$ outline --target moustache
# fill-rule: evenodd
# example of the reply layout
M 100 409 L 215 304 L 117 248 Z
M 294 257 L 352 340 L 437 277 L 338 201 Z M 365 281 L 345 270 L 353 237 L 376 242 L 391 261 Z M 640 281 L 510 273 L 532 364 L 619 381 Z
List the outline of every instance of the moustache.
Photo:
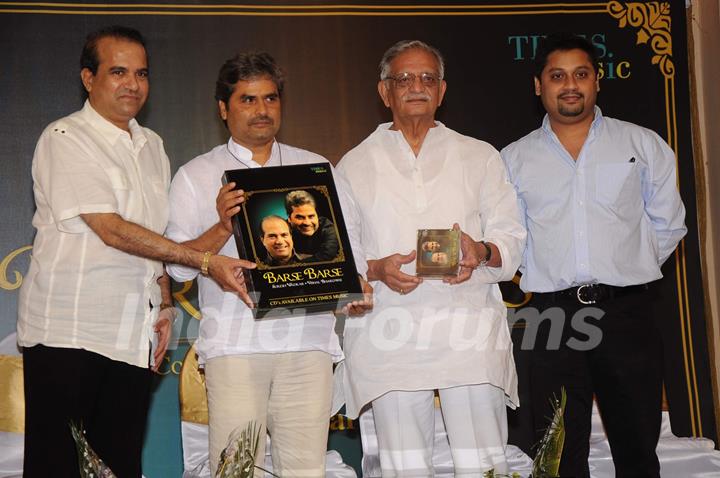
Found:
M 131 90 L 123 90 L 119 92 L 118 96 L 121 97 L 130 97 L 134 99 L 139 99 L 140 95 L 136 92 Z
M 576 96 L 580 98 L 584 98 L 584 96 L 582 93 L 575 91 L 571 91 L 573 92 L 567 92 L 561 93 L 558 97 L 562 99 L 563 98 L 570 96 Z
M 274 124 L 274 120 L 270 117 L 265 115 L 263 115 L 252 119 L 248 124 L 251 125 L 255 125 L 261 123 L 265 123 Z
M 422 100 L 426 101 L 430 101 L 431 97 L 429 94 L 425 93 L 409 93 L 403 97 L 403 100 L 407 102 L 410 101 Z

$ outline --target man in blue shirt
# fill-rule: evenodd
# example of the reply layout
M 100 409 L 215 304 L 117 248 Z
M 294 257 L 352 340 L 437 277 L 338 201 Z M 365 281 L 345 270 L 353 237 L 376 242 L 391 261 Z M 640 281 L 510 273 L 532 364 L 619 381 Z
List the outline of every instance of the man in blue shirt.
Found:
M 685 212 L 676 184 L 676 161 L 674 153 L 657 134 L 640 126 L 603 116 L 595 103 L 599 86 L 597 52 L 586 39 L 568 34 L 557 34 L 547 37 L 536 54 L 535 93 L 540 97 L 547 113 L 540 128 L 506 147 L 502 152 L 529 233 L 521 265 L 521 289 L 534 293 L 540 314 L 527 322 L 529 330 L 537 333 L 532 352 L 530 386 L 535 430 L 544 430 L 552 413 L 548 400 L 565 386 L 568 396 L 565 420 L 567 434 L 560 469 L 560 476 L 589 477 L 588 458 L 593 393 L 598 400 L 618 477 L 659 477 L 659 464 L 655 451 L 660 429 L 661 397 L 661 344 L 648 303 L 653 299 L 648 283 L 662 278 L 660 268 L 686 233 Z M 563 320 L 542 320 L 562 309 Z

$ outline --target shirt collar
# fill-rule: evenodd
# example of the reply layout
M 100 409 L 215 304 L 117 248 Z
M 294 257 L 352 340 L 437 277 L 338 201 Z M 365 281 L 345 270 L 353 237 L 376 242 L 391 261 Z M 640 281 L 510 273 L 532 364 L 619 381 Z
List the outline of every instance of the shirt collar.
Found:
M 241 163 L 248 168 L 257 168 L 267 166 L 277 165 L 281 165 L 280 154 L 280 146 L 279 144 L 275 139 L 273 144 L 270 157 L 264 165 L 261 165 L 252 159 L 253 155 L 252 151 L 234 141 L 232 137 L 230 137 L 227 144 L 228 150 L 235 160 Z
M 392 137 L 398 138 L 404 142 L 406 141 L 400 130 L 394 130 L 390 129 L 394 123 L 388 122 L 380 124 L 377 128 L 376 131 L 382 134 L 389 135 Z M 445 131 L 446 127 L 442 122 L 435 120 L 434 122 L 435 126 L 429 129 L 423 142 L 423 145 L 430 138 L 436 135 L 440 134 Z
M 93 108 L 87 98 L 81 112 L 86 121 L 110 143 L 114 145 L 121 138 L 126 137 L 132 141 L 134 150 L 138 150 L 148 141 L 143 129 L 134 118 L 130 120 L 128 125 L 130 133 L 119 128 L 101 115 Z
M 388 131 L 391 133 L 400 133 L 400 131 L 398 130 L 390 130 L 391 126 L 392 128 L 393 122 L 386 122 L 388 123 L 383 123 L 378 126 L 377 129 L 379 131 L 383 130 Z M 442 122 L 435 120 L 434 121 L 435 127 L 429 129 L 431 130 L 428 131 L 432 131 L 439 128 L 441 129 L 445 128 L 445 126 Z

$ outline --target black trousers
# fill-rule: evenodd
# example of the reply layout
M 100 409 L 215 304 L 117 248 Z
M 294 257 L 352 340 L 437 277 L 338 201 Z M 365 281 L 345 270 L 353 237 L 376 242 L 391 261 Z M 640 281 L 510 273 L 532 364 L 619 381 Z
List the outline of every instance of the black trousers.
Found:
M 534 302 L 546 319 L 534 324 L 528 323 L 528 330 L 537 330 L 537 339 L 532 350 L 530 381 L 534 426 L 538 442 L 552 415 L 549 398 L 560 395 L 560 389 L 563 385 L 568 393 L 565 418 L 566 436 L 560 468 L 560 477 L 589 478 L 588 458 L 593 393 L 596 398 L 610 446 L 617 478 L 659 477 L 659 462 L 655 451 L 660 434 L 662 390 L 662 357 L 660 337 L 656 329 L 650 308 L 654 293 L 646 290 L 586 306 L 572 298 L 542 293 Z M 565 320 L 552 324 L 546 317 L 563 315 Z M 587 315 L 603 315 L 599 319 Z M 559 336 L 560 344 L 555 348 Z
M 89 444 L 119 478 L 137 478 L 141 476 L 141 456 L 153 373 L 148 369 L 119 362 L 86 350 L 49 347 L 38 345 L 24 349 L 25 429 L 24 478 L 75 478 L 79 476 L 77 453 L 69 425 L 71 420 L 85 428 Z

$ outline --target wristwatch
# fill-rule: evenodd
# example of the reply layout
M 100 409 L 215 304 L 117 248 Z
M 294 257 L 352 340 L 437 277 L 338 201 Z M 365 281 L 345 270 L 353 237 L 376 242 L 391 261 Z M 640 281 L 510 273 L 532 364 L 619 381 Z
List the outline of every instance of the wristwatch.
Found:
M 480 261 L 479 266 L 486 266 L 489 261 L 490 261 L 492 253 L 492 250 L 488 243 L 484 241 L 479 241 L 479 243 L 483 245 L 486 249 L 486 254 L 484 258 Z

